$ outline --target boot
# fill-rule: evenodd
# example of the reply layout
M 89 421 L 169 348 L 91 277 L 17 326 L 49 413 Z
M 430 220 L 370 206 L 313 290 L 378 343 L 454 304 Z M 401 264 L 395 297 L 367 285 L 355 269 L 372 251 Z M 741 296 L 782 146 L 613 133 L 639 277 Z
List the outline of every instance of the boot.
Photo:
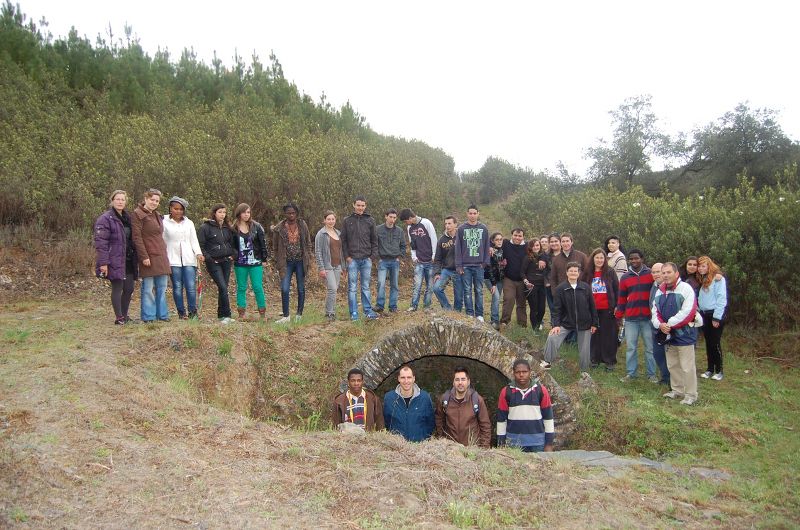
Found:
M 258 311 L 260 316 L 260 320 L 263 321 L 265 320 L 266 310 L 266 308 L 259 308 Z
M 244 321 L 245 319 L 246 312 L 246 308 L 243 308 L 237 307 L 238 315 L 240 321 Z

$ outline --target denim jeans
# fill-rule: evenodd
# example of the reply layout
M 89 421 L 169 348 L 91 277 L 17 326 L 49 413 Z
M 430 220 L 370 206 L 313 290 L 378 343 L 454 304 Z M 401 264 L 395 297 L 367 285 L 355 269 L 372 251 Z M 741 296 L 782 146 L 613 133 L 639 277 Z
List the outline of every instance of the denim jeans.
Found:
M 626 358 L 626 368 L 627 374 L 633 377 L 637 376 L 638 364 L 638 359 L 637 348 L 639 335 L 641 336 L 645 347 L 645 356 L 647 376 L 650 377 L 655 376 L 656 370 L 656 363 L 653 354 L 653 337 L 654 339 L 653 327 L 649 319 L 642 319 L 636 320 L 626 319 L 624 331 L 627 345 Z
M 166 297 L 166 291 L 168 283 L 168 274 L 151 277 L 143 277 L 141 285 L 141 321 L 148 322 L 157 320 L 167 320 L 169 316 Z
M 292 274 L 294 274 L 296 279 L 298 300 L 297 303 L 297 315 L 302 315 L 304 307 L 305 294 L 304 275 L 304 271 L 303 261 L 287 261 L 286 266 L 286 272 L 281 280 L 281 293 L 283 317 L 289 317 L 289 299 Z
M 370 292 L 371 270 L 372 262 L 370 258 L 363 258 L 361 259 L 351 259 L 348 265 L 348 305 L 351 318 L 358 316 L 358 307 L 357 296 L 359 288 L 358 283 L 358 277 L 360 274 L 360 285 L 362 309 L 365 315 L 373 313 L 370 298 Z
M 457 312 L 461 312 L 463 308 L 463 297 L 464 293 L 462 277 L 456 271 L 448 269 L 442 269 L 440 273 L 440 277 L 433 287 L 432 291 L 438 299 L 443 309 L 448 310 L 454 309 Z M 451 278 L 453 280 L 454 294 L 453 306 L 452 307 L 447 299 L 445 290 Z
M 417 308 L 418 306 L 423 279 L 425 283 L 425 291 L 423 299 L 423 304 L 425 308 L 431 307 L 432 298 L 433 276 L 433 263 L 417 263 L 415 266 L 413 291 L 412 296 L 411 307 Z
M 467 316 L 483 317 L 483 296 L 484 270 L 482 266 L 464 266 L 462 276 L 465 308 Z
M 500 280 L 496 285 L 495 293 L 491 293 L 491 281 L 485 278 L 484 283 L 486 288 L 491 294 L 491 323 L 500 323 L 500 304 L 501 294 L 503 290 L 503 280 Z
M 384 309 L 386 296 L 385 291 L 386 278 L 388 274 L 390 283 L 389 310 L 397 310 L 397 306 L 399 294 L 399 272 L 400 262 L 396 259 L 380 259 L 377 269 L 378 274 L 377 285 L 377 290 L 376 307 L 382 310 Z
M 210 261 L 206 261 L 207 270 L 218 289 L 218 301 L 217 318 L 231 317 L 231 312 L 229 300 L 228 287 L 232 263 L 230 260 L 225 260 L 219 263 L 215 263 Z
M 184 306 L 183 291 L 186 290 L 186 300 L 188 307 L 188 311 L 193 314 L 197 312 L 196 295 L 196 272 L 197 268 L 194 266 L 171 266 L 171 272 L 173 299 L 178 313 L 181 317 L 186 315 L 186 307 Z

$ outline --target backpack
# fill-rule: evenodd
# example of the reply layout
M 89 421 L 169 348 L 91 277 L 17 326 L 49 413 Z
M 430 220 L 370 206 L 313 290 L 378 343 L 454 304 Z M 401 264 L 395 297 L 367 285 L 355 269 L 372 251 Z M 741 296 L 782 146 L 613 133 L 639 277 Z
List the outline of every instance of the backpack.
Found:
M 478 394 L 472 388 L 471 398 L 473 411 L 476 416 L 480 415 L 479 414 L 479 405 Z M 445 413 L 447 409 L 448 403 L 452 396 L 452 388 L 446 391 L 442 396 L 442 406 Z

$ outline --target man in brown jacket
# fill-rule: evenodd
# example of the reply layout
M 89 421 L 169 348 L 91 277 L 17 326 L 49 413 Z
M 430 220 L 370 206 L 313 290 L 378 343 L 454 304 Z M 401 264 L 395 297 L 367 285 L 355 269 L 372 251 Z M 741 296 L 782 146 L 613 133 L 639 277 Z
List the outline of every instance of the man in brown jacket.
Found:
M 445 437 L 464 445 L 477 445 L 483 448 L 489 448 L 491 441 L 491 423 L 488 411 L 484 400 L 470 385 L 469 371 L 465 367 L 459 366 L 454 369 L 453 388 L 449 390 L 438 400 L 435 413 L 436 434 L 440 437 Z
M 331 420 L 333 428 L 337 428 L 340 423 L 351 423 L 368 431 L 384 430 L 383 406 L 380 400 L 374 392 L 363 387 L 363 372 L 357 368 L 349 370 L 347 380 L 349 389 L 335 397 L 332 406 L 332 415 Z
M 552 292 L 555 297 L 556 288 L 567 279 L 567 264 L 570 262 L 578 262 L 581 266 L 581 271 L 587 270 L 590 265 L 586 254 L 573 248 L 573 239 L 571 233 L 565 232 L 560 236 L 561 252 L 552 258 L 550 283 Z

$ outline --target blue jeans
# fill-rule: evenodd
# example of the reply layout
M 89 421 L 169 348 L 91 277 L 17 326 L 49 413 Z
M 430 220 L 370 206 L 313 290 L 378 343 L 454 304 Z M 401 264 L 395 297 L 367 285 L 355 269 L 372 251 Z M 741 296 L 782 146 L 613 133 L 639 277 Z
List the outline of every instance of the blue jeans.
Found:
M 633 377 L 637 376 L 638 364 L 638 359 L 637 348 L 639 335 L 641 336 L 645 347 L 645 356 L 647 376 L 650 377 L 655 376 L 656 368 L 656 364 L 653 354 L 653 337 L 654 339 L 653 327 L 649 319 L 635 320 L 625 319 L 625 325 L 624 332 L 627 345 L 626 358 L 626 368 L 627 374 Z
M 462 276 L 453 270 L 447 269 L 442 269 L 440 273 L 440 277 L 433 287 L 432 291 L 438 299 L 443 309 L 448 310 L 453 309 L 458 312 L 461 312 L 463 307 L 463 293 L 464 295 Z M 445 289 L 452 277 L 454 288 L 454 298 L 452 307 L 446 297 Z
M 180 316 L 186 316 L 186 307 L 184 306 L 183 291 L 186 290 L 186 299 L 189 313 L 196 314 L 197 310 L 196 297 L 196 266 L 171 266 L 171 273 L 173 296 L 177 311 Z
M 484 270 L 482 266 L 464 266 L 462 278 L 463 283 L 464 301 L 467 316 L 483 317 L 483 298 Z
M 397 259 L 380 259 L 377 269 L 378 274 L 377 285 L 377 290 L 376 307 L 383 310 L 386 298 L 385 289 L 387 274 L 389 275 L 390 284 L 389 307 L 390 310 L 397 310 L 397 306 L 399 294 L 399 270 L 400 264 Z
M 665 345 L 660 345 L 653 339 L 653 356 L 656 363 L 661 374 L 660 382 L 670 385 L 670 375 L 666 360 Z M 657 331 L 654 328 L 653 332 L 654 338 Z
M 416 308 L 418 307 L 419 300 L 422 287 L 423 279 L 425 283 L 425 291 L 423 299 L 423 304 L 425 308 L 431 307 L 433 280 L 433 263 L 417 263 L 415 266 L 413 292 L 412 296 L 411 307 Z
M 486 288 L 491 294 L 491 323 L 500 323 L 500 300 L 503 289 L 503 281 L 501 280 L 497 283 L 494 293 L 491 293 L 491 281 L 485 278 L 484 283 Z
M 168 283 L 168 274 L 151 277 L 143 277 L 141 285 L 141 320 L 145 322 L 150 322 L 156 320 L 168 320 L 169 316 L 166 297 L 166 291 Z
M 352 259 L 348 265 L 348 302 L 351 318 L 357 318 L 358 314 L 357 291 L 358 293 L 358 276 L 360 273 L 360 285 L 362 309 L 365 315 L 373 313 L 370 298 L 370 292 L 371 270 L 372 263 L 370 258 L 363 258 L 361 259 Z
M 286 261 L 286 272 L 281 280 L 281 292 L 283 317 L 289 317 L 289 299 L 292 275 L 294 274 L 296 278 L 298 300 L 297 305 L 297 315 L 302 315 L 304 307 L 305 294 L 304 275 L 304 271 L 303 261 Z

